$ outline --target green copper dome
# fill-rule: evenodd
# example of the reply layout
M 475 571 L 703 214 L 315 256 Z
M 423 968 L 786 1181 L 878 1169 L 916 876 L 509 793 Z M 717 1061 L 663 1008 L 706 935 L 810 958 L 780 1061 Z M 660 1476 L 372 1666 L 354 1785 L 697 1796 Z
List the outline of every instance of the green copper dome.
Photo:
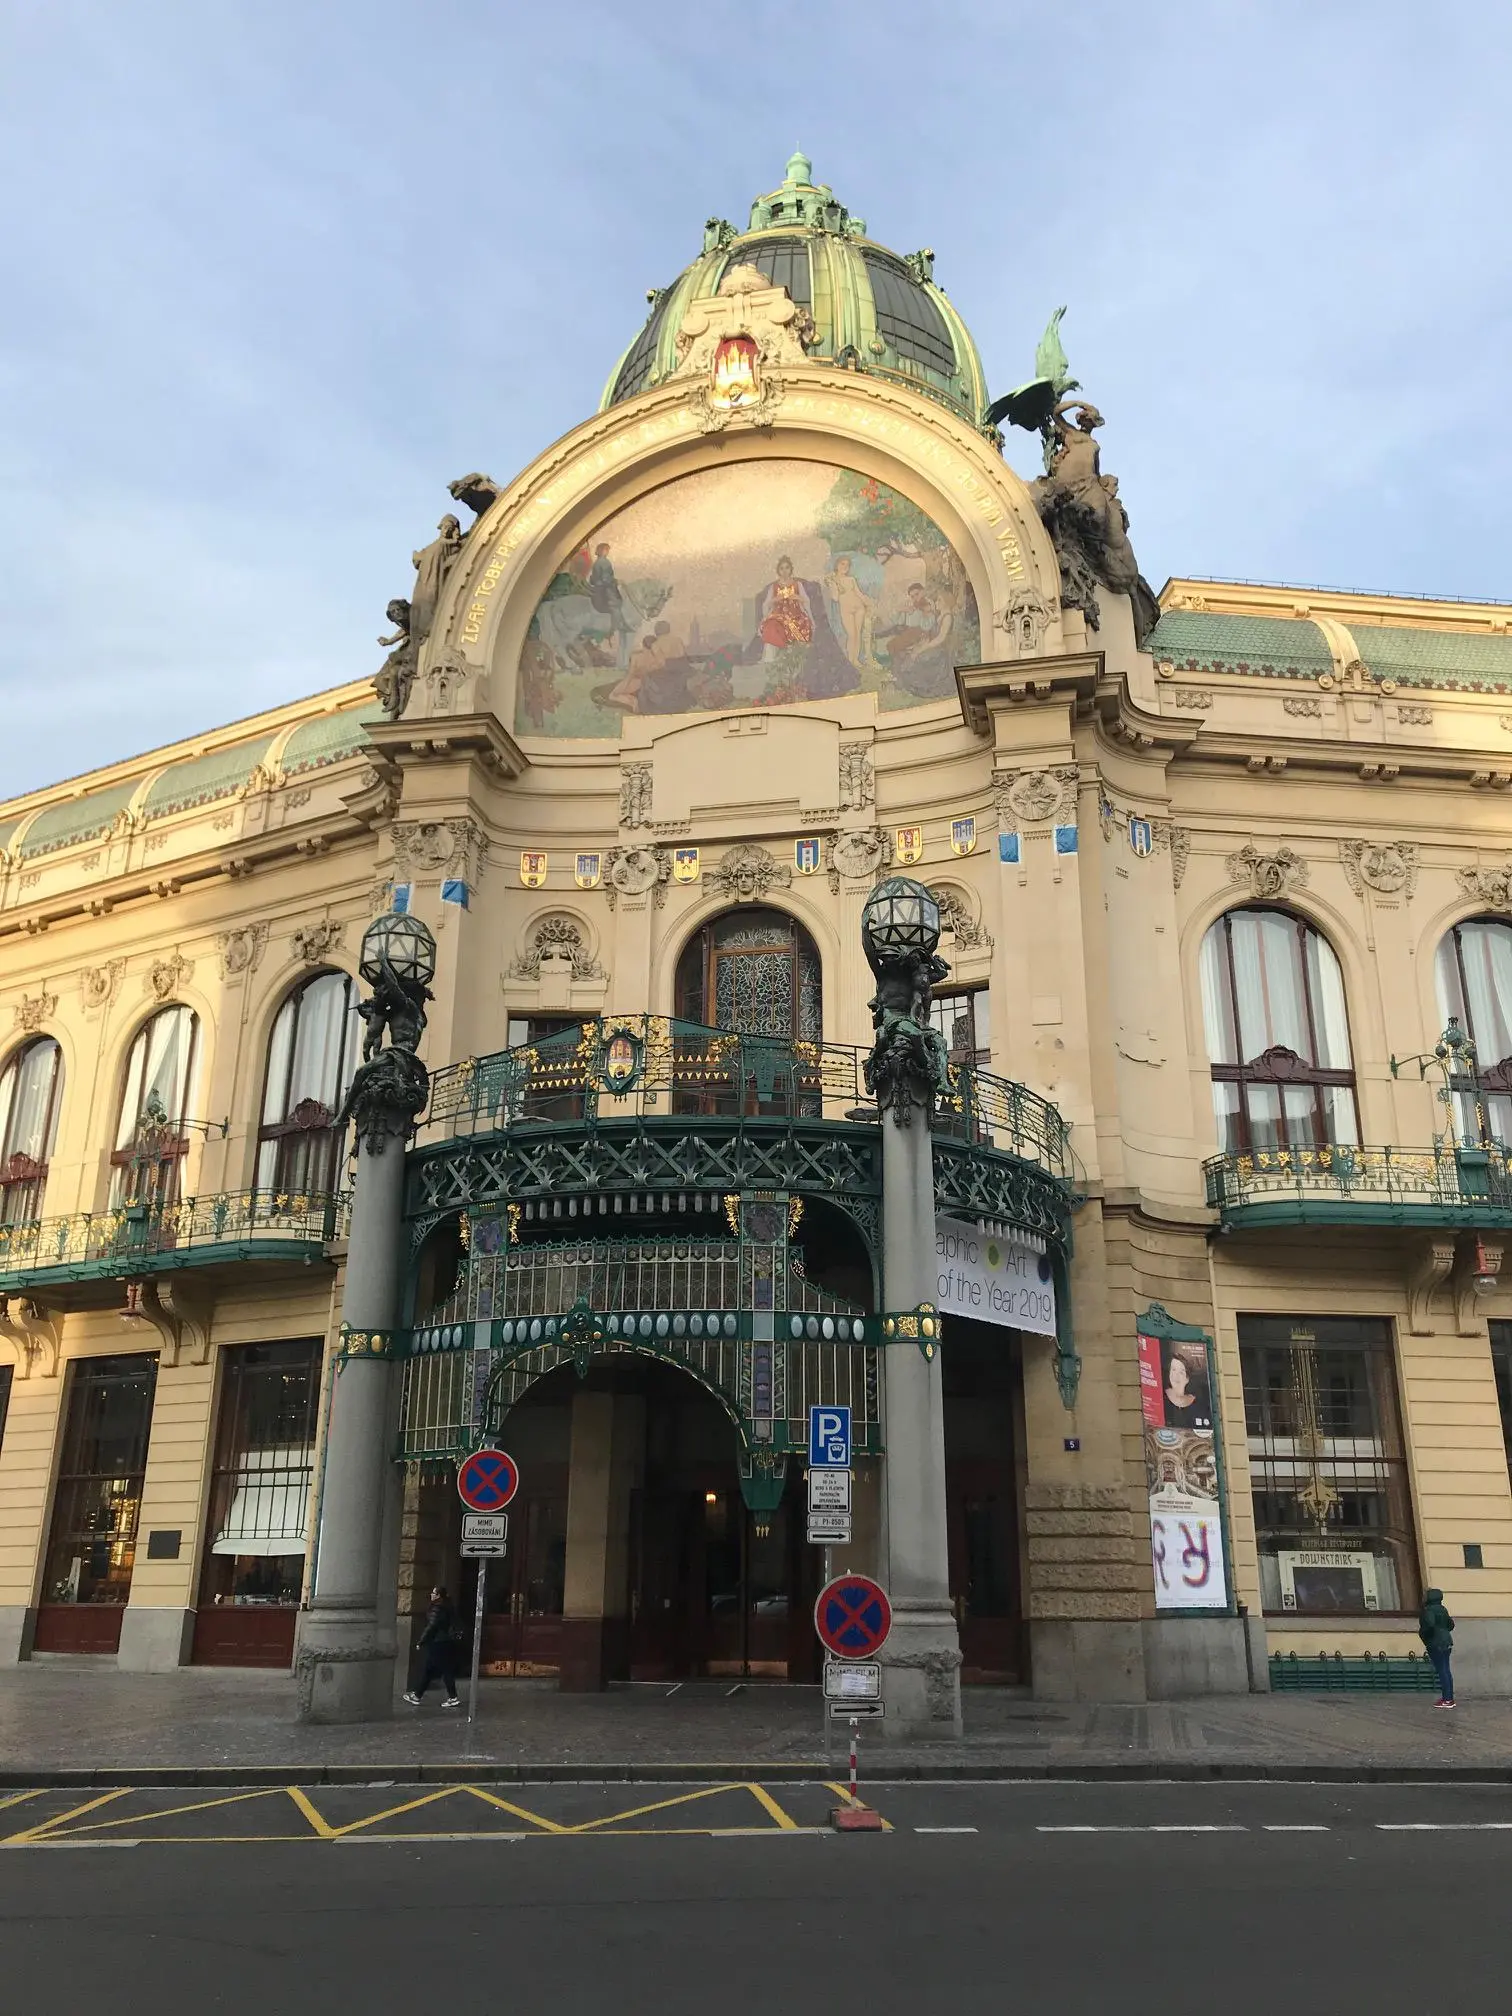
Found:
M 722 219 L 711 219 L 705 227 L 703 252 L 669 288 L 652 291 L 649 319 L 616 366 L 601 402 L 601 410 L 661 383 L 677 366 L 676 334 L 689 304 L 715 293 L 732 266 L 752 265 L 811 315 L 815 330 L 810 355 L 902 382 L 950 406 L 975 426 L 983 425 L 988 397 L 980 357 L 965 325 L 932 277 L 934 253 L 924 250 L 901 257 L 869 238 L 864 220 L 847 211 L 827 185 L 814 183 L 809 157 L 796 151 L 780 187 L 754 200 L 745 232 Z

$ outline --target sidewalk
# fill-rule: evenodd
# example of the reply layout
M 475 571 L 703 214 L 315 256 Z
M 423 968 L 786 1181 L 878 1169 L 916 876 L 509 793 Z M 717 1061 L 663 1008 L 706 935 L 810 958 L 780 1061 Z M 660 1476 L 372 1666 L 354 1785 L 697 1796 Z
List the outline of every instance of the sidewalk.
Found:
M 0 1673 L 0 1787 L 61 1783 L 233 1782 L 555 1778 L 810 1777 L 837 1767 L 845 1739 L 842 1725 L 826 1761 L 817 1690 L 777 1685 L 698 1682 L 620 1687 L 600 1695 L 562 1695 L 551 1682 L 483 1682 L 476 1730 L 432 1696 L 419 1710 L 399 1706 L 392 1722 L 320 1729 L 295 1721 L 293 1681 L 286 1675 L 207 1669 L 151 1675 L 38 1664 Z M 967 1689 L 963 1743 L 893 1745 L 875 1724 L 861 1728 L 866 1775 L 891 1777 L 1494 1778 L 1512 1781 L 1512 1700 L 1471 1700 L 1450 1714 L 1422 1695 L 1209 1697 L 1188 1702 L 1133 1705 L 1036 1703 L 1015 1690 Z

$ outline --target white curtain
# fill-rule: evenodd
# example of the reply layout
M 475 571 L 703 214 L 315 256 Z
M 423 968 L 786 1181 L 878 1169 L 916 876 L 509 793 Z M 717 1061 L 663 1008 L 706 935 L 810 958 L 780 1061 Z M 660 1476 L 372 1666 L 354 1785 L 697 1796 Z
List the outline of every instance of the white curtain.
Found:
M 39 1162 L 49 1161 L 55 1141 L 60 1097 L 54 1097 L 55 1086 L 61 1096 L 62 1059 L 57 1044 L 49 1038 L 32 1044 L 11 1064 L 0 1083 L 0 1161 L 21 1153 Z
M 1438 992 L 1443 1019 L 1456 1014 L 1473 1040 L 1481 1068 L 1489 1068 L 1512 1055 L 1512 927 L 1488 920 L 1473 920 L 1458 927 L 1459 951 L 1463 963 L 1465 986 L 1461 989 L 1453 932 L 1440 943 L 1437 964 Z
M 161 1010 L 138 1034 L 130 1054 L 115 1143 L 117 1150 L 131 1147 L 141 1115 L 155 1093 L 171 1123 L 181 1124 L 187 1109 L 196 1020 L 192 1011 L 181 1004 Z

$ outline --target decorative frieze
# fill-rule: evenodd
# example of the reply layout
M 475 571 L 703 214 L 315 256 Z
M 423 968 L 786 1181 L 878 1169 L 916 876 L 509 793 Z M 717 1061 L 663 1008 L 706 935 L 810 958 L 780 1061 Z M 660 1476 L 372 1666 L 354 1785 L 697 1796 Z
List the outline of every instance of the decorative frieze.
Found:
M 842 879 L 874 882 L 882 871 L 891 865 L 893 850 L 892 835 L 879 827 L 841 832 L 830 836 L 827 845 L 827 872 L 831 890 L 838 893 Z
M 82 998 L 86 1008 L 96 1009 L 104 1007 L 112 998 L 126 963 L 124 958 L 116 957 L 99 966 L 82 968 L 79 975 Z
M 622 827 L 633 828 L 646 826 L 651 823 L 653 807 L 653 767 L 647 763 L 633 763 L 624 765 L 621 772 L 619 803 L 619 822 Z
M 391 828 L 395 870 L 398 877 L 419 876 L 438 878 L 444 875 L 475 885 L 480 877 L 487 844 L 482 829 L 466 816 L 431 822 L 395 821 Z
M 1229 882 L 1247 886 L 1253 898 L 1263 901 L 1278 900 L 1307 885 L 1309 878 L 1308 864 L 1286 845 L 1267 853 L 1250 843 L 1226 857 L 1225 865 Z
M 295 959 L 304 965 L 316 965 L 328 958 L 332 952 L 340 946 L 345 926 L 341 921 L 329 917 L 295 929 L 290 936 L 290 950 Z
M 869 743 L 863 741 L 852 741 L 839 744 L 838 790 L 841 809 L 862 810 L 872 806 L 875 796 L 874 773 Z
M 1415 889 L 1418 871 L 1418 847 L 1412 843 L 1376 842 L 1359 839 L 1340 840 L 1340 856 L 1346 878 L 1355 894 L 1361 896 L 1366 888 L 1382 894 L 1411 897 Z
M 1009 778 L 997 777 L 997 801 L 1000 817 L 1028 825 L 1056 823 L 1066 807 L 1074 811 L 1080 775 L 1074 765 L 1062 768 L 1026 771 Z
M 1503 911 L 1512 911 L 1512 859 L 1499 867 L 1483 868 L 1468 868 L 1457 870 L 1457 879 L 1468 897 L 1489 909 Z
M 671 874 L 671 859 L 664 850 L 650 847 L 612 848 L 605 857 L 604 883 L 606 898 L 612 911 L 619 896 L 634 898 L 653 893 L 656 907 L 662 907 Z
M 1284 697 L 1282 703 L 1284 711 L 1290 716 L 1306 718 L 1322 718 L 1322 703 L 1319 699 L 1309 696 L 1288 695 Z
M 144 991 L 162 1004 L 168 1002 L 192 976 L 194 966 L 176 948 L 170 957 L 153 962 L 144 977 Z

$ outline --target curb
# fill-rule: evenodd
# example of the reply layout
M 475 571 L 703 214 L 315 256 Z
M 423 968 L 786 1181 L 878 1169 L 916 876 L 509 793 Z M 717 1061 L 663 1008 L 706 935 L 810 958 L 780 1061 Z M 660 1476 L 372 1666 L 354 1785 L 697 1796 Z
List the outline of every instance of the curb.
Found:
M 681 1784 L 725 1783 L 732 1780 L 790 1784 L 824 1782 L 841 1769 L 835 1759 L 795 1761 L 586 1763 L 578 1764 L 466 1762 L 342 1765 L 237 1766 L 233 1763 L 193 1766 L 0 1768 L 0 1790 L 93 1789 L 172 1787 L 248 1788 L 298 1786 L 599 1784 L 604 1783 Z M 1278 1764 L 1179 1761 L 1054 1763 L 940 1763 L 876 1759 L 865 1774 L 868 1786 L 905 1783 L 1129 1783 L 1512 1784 L 1512 1765 Z

